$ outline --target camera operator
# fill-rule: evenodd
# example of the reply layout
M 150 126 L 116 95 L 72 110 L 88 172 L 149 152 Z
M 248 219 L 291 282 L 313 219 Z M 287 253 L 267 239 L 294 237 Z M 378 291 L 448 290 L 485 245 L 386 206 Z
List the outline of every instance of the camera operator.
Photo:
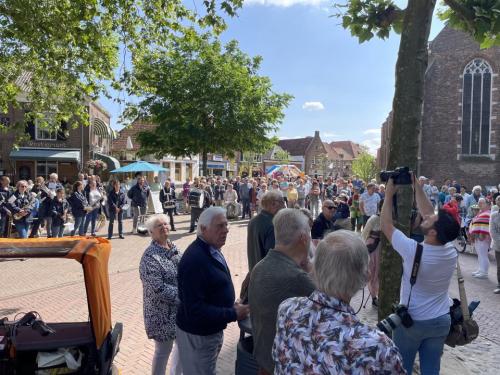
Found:
M 387 182 L 385 199 L 381 214 L 381 229 L 385 235 L 391 241 L 393 248 L 403 257 L 403 272 L 401 284 L 400 304 L 407 305 L 402 310 L 400 305 L 397 312 L 403 323 L 394 330 L 393 338 L 402 355 L 406 371 L 411 375 L 416 353 L 419 352 L 421 373 L 425 375 L 432 374 L 439 374 L 441 356 L 445 340 L 448 334 L 451 322 L 449 313 L 450 303 L 448 292 L 450 283 L 456 264 L 457 253 L 453 245 L 449 243 L 459 235 L 460 225 L 446 210 L 440 210 L 435 215 L 433 206 L 427 198 L 422 186 L 415 182 L 414 175 L 412 177 L 417 206 L 422 218 L 421 228 L 424 236 L 422 256 L 415 284 L 411 287 L 410 281 L 417 245 L 416 241 L 407 237 L 393 225 L 392 212 L 393 197 L 396 192 L 396 187 L 392 178 Z M 411 318 L 400 316 L 407 312 Z

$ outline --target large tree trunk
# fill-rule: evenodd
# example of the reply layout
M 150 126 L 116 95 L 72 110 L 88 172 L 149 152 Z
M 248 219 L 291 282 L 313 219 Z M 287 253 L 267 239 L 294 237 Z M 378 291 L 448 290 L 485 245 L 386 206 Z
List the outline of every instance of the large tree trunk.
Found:
M 206 151 L 204 149 L 202 152 L 202 176 L 208 177 L 208 155 Z
M 424 81 L 427 64 L 427 44 L 436 0 L 410 0 L 405 12 L 403 29 L 396 68 L 396 80 L 395 95 L 393 103 L 393 118 L 390 139 L 388 163 L 388 169 L 393 169 L 399 166 L 408 166 L 412 170 L 416 172 L 418 152 L 418 137 L 421 125 L 424 90 Z M 399 294 L 401 275 L 401 258 L 392 248 L 385 237 L 382 242 L 382 250 L 380 266 L 380 293 L 379 297 L 380 305 L 378 313 L 380 319 L 385 318 L 391 311 L 391 305 L 399 301 Z M 408 185 L 399 187 L 397 202 L 397 210 L 396 227 L 408 235 L 410 231 L 410 226 L 413 197 L 412 187 Z

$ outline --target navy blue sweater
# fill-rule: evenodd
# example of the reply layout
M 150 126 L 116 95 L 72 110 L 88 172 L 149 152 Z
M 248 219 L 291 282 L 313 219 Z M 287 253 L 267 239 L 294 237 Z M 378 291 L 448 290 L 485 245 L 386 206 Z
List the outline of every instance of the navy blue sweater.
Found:
M 226 328 L 228 322 L 236 321 L 236 312 L 233 306 L 235 301 L 235 292 L 229 271 L 221 263 L 211 256 L 209 245 L 198 237 L 187 249 L 182 257 L 178 267 L 178 292 L 180 303 L 177 313 L 176 324 L 184 331 L 196 335 L 205 336 L 217 333 Z

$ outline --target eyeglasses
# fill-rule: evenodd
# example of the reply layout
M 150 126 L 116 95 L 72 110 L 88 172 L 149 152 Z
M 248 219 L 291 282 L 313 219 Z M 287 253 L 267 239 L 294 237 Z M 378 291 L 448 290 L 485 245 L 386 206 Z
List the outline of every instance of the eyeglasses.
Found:
M 337 208 L 334 206 L 324 206 L 324 208 L 326 208 L 330 210 Z

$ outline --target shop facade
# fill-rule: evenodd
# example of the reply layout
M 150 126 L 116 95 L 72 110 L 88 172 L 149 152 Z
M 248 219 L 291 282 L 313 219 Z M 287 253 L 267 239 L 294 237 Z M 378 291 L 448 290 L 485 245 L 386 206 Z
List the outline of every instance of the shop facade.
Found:
M 92 158 L 104 160 L 108 165 L 108 169 L 113 169 L 120 166 L 117 160 L 109 155 L 112 141 L 113 133 L 109 125 L 110 117 L 108 113 L 96 103 L 91 102 L 86 105 L 89 113 L 89 125 L 81 124 L 74 128 L 63 122 L 59 125 L 59 129 L 52 131 L 39 127 L 36 122 L 29 122 L 25 127 L 25 141 L 18 142 L 19 134 L 14 130 L 3 135 L 0 140 L 0 174 L 9 176 L 13 182 L 23 179 L 29 179 L 34 180 L 38 175 L 47 178 L 52 173 L 57 173 L 60 180 L 72 183 L 76 180 L 79 172 L 87 172 L 86 163 Z M 23 123 L 25 115 L 25 111 L 10 107 L 8 113 L 2 114 L 2 118 L 7 119 L 9 124 Z

